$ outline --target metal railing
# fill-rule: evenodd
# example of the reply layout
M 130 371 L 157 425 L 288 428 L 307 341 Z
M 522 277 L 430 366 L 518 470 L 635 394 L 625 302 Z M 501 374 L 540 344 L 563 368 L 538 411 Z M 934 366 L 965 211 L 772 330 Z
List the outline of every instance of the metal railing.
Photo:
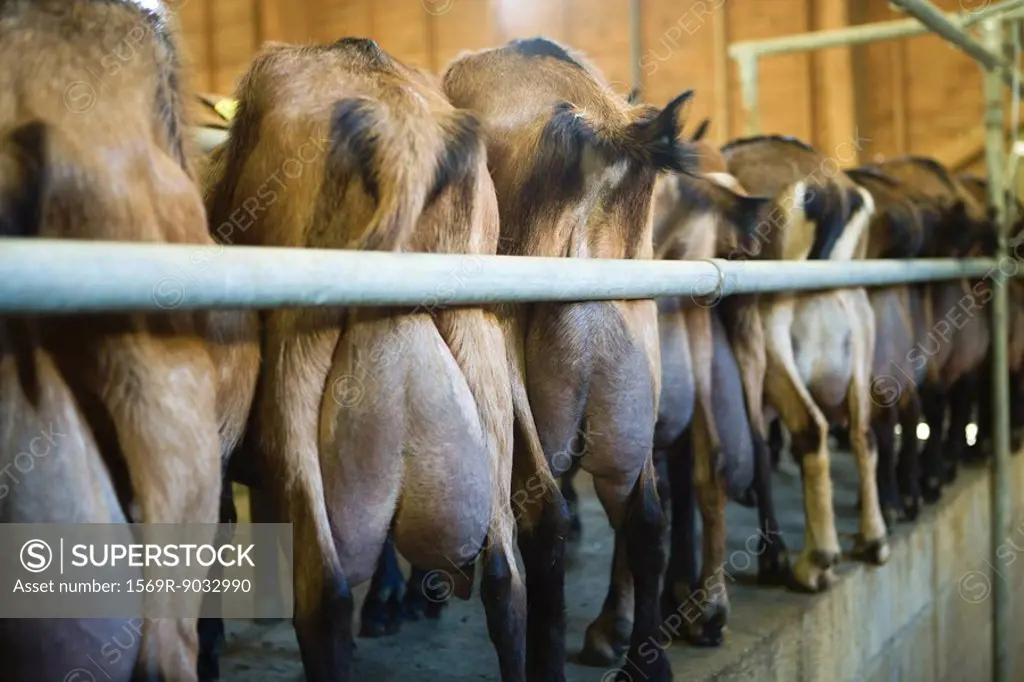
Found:
M 1016 272 L 1002 272 L 994 259 L 875 260 L 852 263 L 751 261 L 712 259 L 701 261 L 616 260 L 380 252 L 266 247 L 149 244 L 69 240 L 6 239 L 0 249 L 0 313 L 59 313 L 113 310 L 147 310 L 349 305 L 452 305 L 494 302 L 607 300 L 679 296 L 716 299 L 724 295 L 898 284 L 969 277 L 998 279 Z M 52 263 L 48 268 L 39 267 L 40 257 Z
M 760 40 L 739 41 L 729 45 L 729 55 L 737 63 L 739 75 L 745 134 L 751 135 L 760 134 L 759 75 L 759 59 L 767 56 L 812 51 L 927 35 L 933 32 L 933 28 L 917 18 L 873 23 L 837 29 L 831 29 Z M 999 54 L 991 54 L 982 48 L 965 33 L 964 29 L 980 23 L 989 18 L 1001 16 L 1017 18 L 1012 12 L 1024 7 L 1024 0 L 1005 0 L 999 3 L 968 13 L 945 14 L 927 2 L 933 13 L 925 15 L 934 23 L 936 14 L 947 19 L 946 34 L 941 36 L 949 40 L 953 34 L 963 36 L 964 42 L 959 47 L 966 50 L 973 49 L 972 58 L 984 60 L 995 60 L 1008 69 L 1013 67 Z M 1004 77 L 1010 82 L 1012 70 Z

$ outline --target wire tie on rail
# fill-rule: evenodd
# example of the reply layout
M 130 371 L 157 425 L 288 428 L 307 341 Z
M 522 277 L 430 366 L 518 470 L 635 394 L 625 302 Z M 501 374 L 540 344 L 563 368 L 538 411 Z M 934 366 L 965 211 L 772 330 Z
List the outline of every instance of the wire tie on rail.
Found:
M 724 297 L 725 273 L 719 262 L 720 259 L 714 258 L 708 258 L 706 259 L 700 259 L 700 261 L 710 264 L 715 268 L 717 275 L 717 283 L 713 292 L 714 296 L 712 305 L 714 305 L 721 301 Z

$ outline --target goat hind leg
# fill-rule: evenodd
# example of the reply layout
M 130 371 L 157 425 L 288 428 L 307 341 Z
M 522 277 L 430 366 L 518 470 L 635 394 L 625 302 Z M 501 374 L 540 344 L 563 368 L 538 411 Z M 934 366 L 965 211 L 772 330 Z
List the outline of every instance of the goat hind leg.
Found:
M 438 620 L 449 603 L 452 592 L 450 587 L 446 581 L 438 580 L 436 571 L 428 571 L 412 566 L 409 578 L 405 583 L 404 594 L 401 604 L 401 614 L 404 619 L 413 621 L 426 620 Z
M 970 372 L 960 379 L 951 390 L 949 406 L 949 426 L 946 436 L 943 452 L 945 459 L 943 482 L 950 483 L 954 481 L 957 475 L 959 464 L 963 458 L 966 447 L 966 428 L 971 419 L 971 414 L 976 398 L 978 386 L 978 372 Z
M 198 619 L 197 630 L 199 648 L 197 660 L 197 676 L 200 682 L 211 682 L 220 678 L 219 659 L 225 643 L 226 635 L 223 619 L 219 615 L 222 602 L 219 593 L 211 592 L 203 596 L 203 610 L 207 615 Z M 232 483 L 225 477 L 222 487 L 219 520 L 220 524 L 237 524 L 237 512 L 234 502 Z M 211 579 L 223 579 L 223 567 L 215 563 L 210 570 Z M 223 538 L 225 542 L 231 538 Z
M 771 456 L 768 444 L 763 437 L 756 429 L 752 429 L 752 440 L 754 448 L 755 464 L 754 490 L 756 495 L 759 521 L 758 562 L 758 581 L 764 585 L 776 585 L 788 582 L 792 577 L 787 555 L 787 551 L 776 515 L 773 501 Z
M 398 563 L 398 559 L 393 537 L 389 535 L 380 556 L 361 610 L 361 624 L 359 637 L 374 638 L 393 635 L 399 631 L 401 626 L 403 589 L 405 585 L 405 580 Z
M 849 399 L 851 406 L 851 444 L 858 466 L 860 477 L 861 508 L 860 513 L 860 532 L 853 553 L 869 562 L 878 565 L 884 564 L 891 554 L 887 538 L 886 527 L 878 497 L 877 467 L 878 463 L 878 444 L 870 423 L 870 396 L 867 382 L 858 381 L 856 377 L 850 386 Z
M 768 429 L 768 436 L 767 441 L 770 451 L 770 459 L 772 467 L 777 470 L 781 462 L 781 454 L 784 447 L 784 438 L 782 428 L 782 422 L 781 418 L 776 418 L 770 422 Z
M 694 444 L 694 486 L 702 523 L 702 561 L 700 582 L 690 599 L 700 610 L 700 617 L 687 623 L 686 640 L 698 646 L 719 646 L 723 640 L 723 630 L 728 618 L 728 601 L 724 575 L 725 549 L 725 507 L 727 499 L 724 479 L 720 472 L 716 471 L 715 450 L 712 446 L 712 437 L 705 420 L 711 416 L 702 410 L 696 410 L 692 432 Z
M 917 429 L 921 415 L 921 402 L 917 391 L 913 389 L 905 392 L 900 403 L 901 442 L 897 465 L 897 480 L 901 498 L 904 518 L 909 521 L 914 521 L 918 517 L 922 503 L 922 495 L 920 485 L 920 444 L 917 437 Z
M 526 650 L 527 646 L 526 619 L 527 606 L 525 588 L 515 560 L 511 528 L 512 522 L 509 518 L 506 522 L 497 524 L 493 527 L 483 554 L 483 572 L 481 584 L 481 598 L 485 608 L 488 633 L 498 655 L 501 682 L 526 682 Z
M 672 678 L 671 667 L 667 658 L 658 646 L 662 635 L 658 591 L 664 559 L 662 540 L 664 519 L 657 494 L 652 460 L 649 456 L 641 473 L 624 497 L 621 485 L 613 478 L 595 477 L 595 487 L 616 531 L 616 559 L 614 563 L 611 590 L 600 615 L 588 628 L 584 652 L 593 649 L 596 641 L 607 639 L 607 629 L 609 624 L 621 630 L 626 623 L 627 612 L 632 610 L 631 634 L 625 663 L 613 679 L 618 682 L 642 679 L 654 682 L 669 682 Z
M 626 633 L 630 632 L 628 658 L 636 669 L 631 673 L 623 671 L 622 675 L 661 681 L 671 679 L 671 668 L 665 656 L 644 656 L 640 649 L 656 645 L 661 639 L 659 589 L 664 563 L 664 517 L 657 493 L 652 452 L 654 417 L 656 413 L 651 386 L 638 383 L 596 386 L 588 406 L 588 424 L 602 424 L 601 436 L 590 439 L 591 446 L 582 464 L 594 477 L 595 490 L 616 533 L 616 551 L 611 586 L 599 617 L 588 626 L 582 656 L 590 663 L 613 661 Z M 623 416 L 644 411 L 651 417 L 648 424 Z
M 220 441 L 216 421 L 215 370 L 204 347 L 192 339 L 171 337 L 159 338 L 140 334 L 131 336 L 110 335 L 97 345 L 98 365 L 109 367 L 102 390 L 110 397 L 106 400 L 128 470 L 140 517 L 136 521 L 146 524 L 163 523 L 214 524 L 218 520 L 221 488 Z M 186 682 L 196 679 L 199 646 L 197 624 L 203 596 L 199 594 L 172 597 L 160 592 L 144 595 L 145 618 L 136 670 L 140 675 Z M 214 542 L 213 526 L 190 532 L 189 540 L 201 545 Z M 188 618 L 167 618 L 172 598 L 176 603 L 175 612 L 183 606 Z M 173 569 L 159 577 L 206 577 Z M 124 377 L 132 377 L 130 392 L 115 382 Z M 146 568 L 145 577 L 158 577 Z
M 793 577 L 797 586 L 802 590 L 816 592 L 826 589 L 833 580 L 832 568 L 840 560 L 840 550 L 834 518 L 827 438 L 828 426 L 824 416 L 799 378 L 789 339 L 781 335 L 773 341 L 769 338 L 768 373 L 765 383 L 767 401 L 777 409 L 784 424 L 791 435 L 791 448 L 793 456 L 801 466 L 805 516 L 805 546 L 793 566 Z
M 887 525 L 892 528 L 899 517 L 900 499 L 897 477 L 897 467 L 894 436 L 896 406 L 881 407 L 880 414 L 875 414 L 871 422 L 871 429 L 874 439 L 877 444 L 878 458 L 877 483 L 882 512 Z M 863 494 L 861 494 L 861 510 L 864 505 Z M 853 444 L 851 439 L 851 449 Z
M 670 555 L 663 586 L 661 609 L 663 615 L 672 614 L 683 609 L 692 592 L 698 586 L 699 574 L 695 519 L 695 494 L 693 488 L 693 445 L 690 429 L 687 429 L 671 447 L 662 450 L 661 455 L 664 461 L 671 490 L 669 498 L 671 514 L 670 535 Z M 675 627 L 670 627 L 672 637 L 681 634 Z
M 564 682 L 565 642 L 565 602 L 564 589 L 566 550 L 566 539 L 569 527 L 568 509 L 554 480 L 546 468 L 536 469 L 530 474 L 517 455 L 514 491 L 512 497 L 519 528 L 518 542 L 526 575 L 527 615 L 527 674 L 530 682 Z M 516 449 L 521 448 L 522 440 L 517 438 L 515 444 Z
M 923 448 L 921 459 L 922 468 L 920 486 L 924 502 L 931 504 L 937 502 L 941 495 L 944 466 L 942 448 L 946 409 L 945 393 L 932 387 L 922 386 L 920 394 L 923 413 L 929 434 Z
M 582 657 L 588 664 L 608 664 L 617 658 L 622 642 L 630 632 L 627 658 L 635 669 L 631 672 L 623 671 L 624 678 L 666 681 L 671 679 L 671 669 L 666 657 L 645 655 L 642 651 L 660 642 L 660 609 L 658 592 L 664 565 L 664 518 L 657 494 L 650 439 L 654 429 L 644 430 L 647 438 L 646 444 L 636 422 L 629 420 L 590 420 L 606 424 L 607 434 L 595 442 L 583 464 L 594 476 L 595 490 L 615 531 L 616 548 L 611 585 L 600 615 L 588 626 Z M 630 399 L 618 393 L 613 399 Z M 624 433 L 615 427 L 626 428 Z

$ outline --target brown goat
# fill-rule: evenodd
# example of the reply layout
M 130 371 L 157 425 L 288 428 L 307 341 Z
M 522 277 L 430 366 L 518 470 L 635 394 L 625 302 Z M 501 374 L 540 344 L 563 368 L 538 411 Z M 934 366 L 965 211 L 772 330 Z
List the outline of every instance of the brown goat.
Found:
M 690 94 L 679 97 L 662 110 L 648 105 L 633 105 L 613 93 L 593 67 L 558 44 L 539 38 L 462 56 L 444 73 L 444 89 L 454 105 L 477 112 L 487 127 L 489 160 L 501 214 L 501 253 L 528 256 L 652 259 L 651 197 L 659 169 L 689 170 L 693 151 L 677 139 L 679 110 Z M 616 533 L 612 586 L 598 619 L 588 627 L 582 658 L 595 666 L 612 664 L 629 640 L 627 664 L 638 672 L 619 671 L 618 679 L 670 680 L 669 660 L 660 653 L 658 591 L 663 559 L 662 541 L 663 515 L 658 501 L 651 452 L 660 388 L 660 364 L 656 308 L 653 300 L 527 305 L 511 307 L 508 328 L 518 372 L 525 382 L 543 453 L 556 476 L 566 472 L 580 432 L 587 445 L 580 465 L 594 475 L 595 489 Z M 528 574 L 530 679 L 562 680 L 564 624 L 563 563 L 542 565 L 531 546 L 521 543 Z M 564 527 L 564 511 L 545 505 Z M 516 450 L 535 445 L 517 438 Z M 539 504 L 525 512 L 535 519 Z
M 295 627 L 308 680 L 350 680 L 352 597 L 350 587 L 369 579 L 391 529 L 397 549 L 418 567 L 457 570 L 451 578 L 456 596 L 469 597 L 476 558 L 484 559 L 482 596 L 503 682 L 524 681 L 526 597 L 513 554 L 512 477 L 513 400 L 503 337 L 495 316 L 478 307 L 443 308 L 425 304 L 417 308 L 332 308 L 265 313 L 265 363 L 255 408 L 254 445 L 266 468 L 265 482 L 280 514 L 295 526 Z M 347 38 L 325 46 L 272 46 L 257 57 L 238 87 L 239 108 L 225 149 L 211 162 L 207 201 L 215 225 L 239 214 L 246 220 L 237 243 L 318 248 L 355 248 L 468 254 L 460 276 L 474 272 L 476 256 L 497 251 L 498 212 L 476 117 L 453 109 L 429 78 L 391 58 L 372 40 Z M 519 460 L 517 474 L 549 477 L 541 460 L 532 472 Z
M 29 451 L 40 435 L 56 434 L 52 456 L 35 460 L 35 469 L 0 495 L 0 519 L 6 522 L 153 523 L 217 523 L 223 460 L 241 437 L 255 385 L 258 352 L 254 313 L 167 313 L 56 318 L 0 318 L 0 467 L 17 453 Z M 11 236 L 212 245 L 200 193 L 194 182 L 185 118 L 177 38 L 168 13 L 128 1 L 41 0 L 0 5 L 0 37 L 3 194 L 0 233 Z M 56 679 L 86 660 L 87 653 L 131 625 L 119 620 L 7 621 L 0 626 L 5 680 Z M 195 680 L 197 661 L 196 618 L 144 620 L 137 645 L 120 657 L 121 670 L 105 669 L 111 679 L 140 679 Z M 144 602 L 147 614 L 157 614 L 168 596 L 151 593 Z M 199 595 L 176 595 L 172 599 L 199 614 Z M 131 49 L 131 59 L 110 52 L 112 44 Z M 59 642 L 68 647 L 55 656 L 52 647 Z
M 915 430 L 922 414 L 917 387 L 923 375 L 911 365 L 908 352 L 921 338 L 923 304 L 921 288 L 905 285 L 869 288 L 868 295 L 875 314 L 876 334 L 872 384 L 873 402 L 872 428 L 878 445 L 879 460 L 878 471 L 879 496 L 883 513 L 890 528 L 903 513 L 910 520 L 915 519 L 920 508 L 918 445 Z M 877 209 L 869 227 L 867 258 L 913 258 L 920 252 L 925 240 L 926 208 L 915 201 L 898 181 L 876 170 L 862 168 L 847 171 L 847 175 L 872 195 Z M 898 459 L 895 450 L 895 425 L 901 423 L 902 432 L 901 447 Z
M 929 437 L 923 448 L 921 489 L 925 501 L 933 502 L 938 499 L 943 484 L 952 480 L 965 447 L 965 429 L 979 389 L 979 376 L 989 349 L 990 332 L 987 305 L 993 296 L 986 281 L 953 280 L 931 283 L 925 286 L 924 326 L 926 330 L 925 339 L 909 351 L 908 358 L 916 371 L 924 370 L 925 378 L 919 389 L 925 421 L 929 424 Z M 923 157 L 909 156 L 889 160 L 879 166 L 882 171 L 938 205 L 941 215 L 921 255 L 932 257 L 966 257 L 991 253 L 994 246 L 992 226 L 986 203 L 976 200 L 969 190 L 936 161 Z
M 1009 278 L 1004 285 L 1008 287 L 1009 310 L 1008 369 L 1010 373 L 1011 420 L 1012 436 L 1011 448 L 1015 451 L 1019 450 L 1024 439 L 1024 282 L 1019 278 Z M 965 458 L 976 460 L 983 458 L 990 446 L 992 421 L 991 404 L 992 399 L 990 387 L 991 355 L 980 370 L 978 398 L 978 435 L 976 443 L 965 452 Z M 1022 252 L 1021 246 L 1024 235 L 1024 205 L 1017 198 L 1016 203 L 1015 223 L 1011 229 L 1010 240 L 1011 256 L 1019 269 Z M 979 204 L 990 206 L 987 180 L 973 175 L 959 174 L 955 177 Z M 990 209 L 991 217 L 995 220 L 995 211 Z M 1004 264 L 1007 270 L 1010 264 Z
M 889 554 L 886 530 L 879 506 L 875 475 L 877 452 L 871 428 L 871 372 L 875 341 L 874 315 L 865 291 L 861 287 L 823 292 L 773 295 L 762 298 L 761 309 L 767 352 L 766 401 L 778 411 L 793 440 L 792 450 L 802 469 L 807 520 L 804 548 L 793 567 L 794 578 L 805 590 L 825 590 L 832 578 L 832 569 L 841 555 L 834 522 L 827 436 L 830 421 L 848 420 L 861 480 L 861 531 L 855 550 L 877 564 L 887 561 Z M 830 174 L 826 158 L 805 144 L 791 138 L 772 136 L 736 140 L 722 148 L 730 171 L 745 189 L 755 194 L 776 197 L 777 205 L 790 207 L 765 224 L 761 258 L 788 260 L 819 259 L 846 260 L 865 257 L 868 222 L 874 211 L 873 198 L 837 169 Z
M 749 505 L 751 493 L 757 498 L 764 540 L 770 543 L 758 554 L 762 579 L 783 572 L 783 549 L 771 503 L 770 468 L 763 433 L 750 418 L 748 407 L 760 414 L 764 371 L 764 350 L 755 297 L 735 297 L 712 309 L 719 300 L 695 296 L 658 299 L 662 365 L 662 389 L 655 435 L 655 456 L 671 483 L 672 549 L 661 606 L 672 635 L 678 634 L 698 645 L 719 645 L 729 611 L 724 575 L 725 547 L 725 503 L 728 496 Z M 747 197 L 734 178 L 725 172 L 725 160 L 714 147 L 699 144 L 702 176 L 666 175 L 659 179 L 655 195 L 655 245 L 658 258 L 695 260 L 723 256 L 737 257 L 771 208 L 771 199 Z M 696 497 L 703 522 L 702 566 L 699 577 L 694 564 L 695 548 L 692 509 Z M 750 334 L 744 324 L 753 312 L 758 334 Z M 735 329 L 725 330 L 732 323 L 744 327 Z M 696 608 L 701 618 L 692 617 Z

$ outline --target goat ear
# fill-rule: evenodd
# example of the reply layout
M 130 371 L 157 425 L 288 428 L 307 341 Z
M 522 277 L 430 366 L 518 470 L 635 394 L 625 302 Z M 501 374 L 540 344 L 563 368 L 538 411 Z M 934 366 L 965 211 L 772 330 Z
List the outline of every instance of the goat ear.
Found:
M 695 152 L 686 142 L 679 140 L 680 131 L 682 127 L 680 117 L 685 105 L 693 96 L 694 92 L 690 90 L 675 98 L 653 118 L 639 121 L 631 125 L 630 135 L 644 158 L 657 169 L 688 173 L 694 171 L 697 166 Z
M 672 134 L 672 137 L 677 137 L 682 127 L 682 123 L 685 117 L 686 106 L 694 96 L 695 92 L 691 89 L 684 92 L 669 102 L 659 115 L 658 119 L 662 125 L 662 132 L 666 134 Z
M 834 184 L 809 186 L 805 190 L 803 200 L 804 212 L 807 218 L 815 223 L 815 236 L 807 258 L 811 260 L 825 260 L 829 258 L 832 249 L 842 233 L 850 213 L 844 207 L 838 190 Z
M 771 197 L 752 196 L 738 193 L 716 176 L 721 174 L 706 174 L 698 179 L 702 187 L 708 187 L 714 202 L 727 222 L 745 238 L 750 238 L 757 234 L 758 229 L 766 210 L 773 205 L 774 201 Z
M 692 142 L 696 142 L 701 140 L 705 135 L 710 124 L 710 118 L 705 118 L 698 126 L 695 132 L 691 135 L 690 140 Z
M 917 256 L 923 245 L 923 216 L 916 213 L 908 206 L 895 202 L 884 211 L 890 230 L 890 247 L 883 257 L 890 258 L 911 258 Z
M 731 224 L 737 228 L 745 238 L 754 238 L 758 232 L 758 228 L 762 221 L 762 217 L 774 201 L 769 197 L 745 196 L 734 193 L 722 187 L 723 191 L 729 191 L 732 196 L 728 213 L 728 218 Z

